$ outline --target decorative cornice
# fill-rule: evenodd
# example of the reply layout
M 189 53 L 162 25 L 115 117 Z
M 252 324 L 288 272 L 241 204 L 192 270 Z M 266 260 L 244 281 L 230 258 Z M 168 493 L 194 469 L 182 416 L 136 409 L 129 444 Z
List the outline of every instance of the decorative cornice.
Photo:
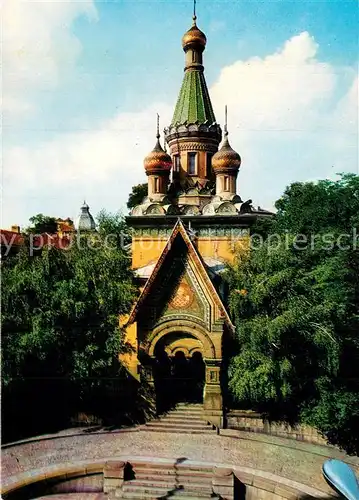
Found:
M 170 145 L 171 153 L 174 154 L 178 153 L 180 151 L 206 151 L 215 153 L 218 149 L 217 141 L 211 143 L 211 142 L 190 141 L 177 141 L 173 144 Z
M 164 129 L 165 139 L 168 144 L 171 145 L 172 141 L 179 141 L 186 138 L 197 138 L 202 139 L 211 140 L 215 142 L 217 146 L 220 142 L 222 137 L 222 131 L 220 125 L 214 122 L 212 123 L 208 122 L 202 123 L 197 122 L 193 123 L 184 122 L 186 123 L 179 125 L 170 125 L 168 128 Z

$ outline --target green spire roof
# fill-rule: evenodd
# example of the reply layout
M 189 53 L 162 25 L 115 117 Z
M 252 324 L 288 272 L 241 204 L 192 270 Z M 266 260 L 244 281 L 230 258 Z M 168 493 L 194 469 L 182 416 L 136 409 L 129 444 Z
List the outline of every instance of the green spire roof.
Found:
M 173 126 L 188 123 L 204 123 L 208 121 L 211 124 L 216 121 L 210 99 L 208 90 L 204 76 L 203 71 L 199 70 L 187 70 L 185 73 L 182 85 L 171 124 Z

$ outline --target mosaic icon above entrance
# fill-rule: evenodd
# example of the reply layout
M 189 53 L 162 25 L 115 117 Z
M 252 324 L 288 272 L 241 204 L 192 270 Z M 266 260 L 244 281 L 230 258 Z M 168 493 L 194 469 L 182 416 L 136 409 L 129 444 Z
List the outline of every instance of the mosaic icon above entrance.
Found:
M 173 298 L 170 303 L 170 306 L 176 309 L 185 309 L 189 307 L 192 303 L 194 299 L 194 295 L 193 292 L 190 287 L 187 283 L 181 283 L 178 289 L 177 290 L 176 294 Z

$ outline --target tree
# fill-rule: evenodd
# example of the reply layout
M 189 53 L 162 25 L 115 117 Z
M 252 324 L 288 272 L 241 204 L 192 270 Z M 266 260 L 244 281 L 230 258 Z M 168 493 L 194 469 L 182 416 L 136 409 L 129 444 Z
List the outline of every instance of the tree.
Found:
M 99 388 L 106 378 L 118 376 L 121 371 L 117 355 L 126 349 L 123 333 L 119 326 L 119 315 L 127 313 L 132 305 L 136 293 L 130 268 L 130 261 L 118 238 L 110 241 L 106 239 L 109 230 L 124 228 L 123 218 L 102 213 L 99 223 L 100 233 L 73 240 L 71 249 L 59 250 L 55 248 L 43 249 L 42 254 L 32 258 L 25 248 L 17 255 L 3 262 L 2 275 L 2 381 L 7 393 L 17 394 L 20 382 L 38 392 L 28 381 L 35 380 L 42 384 L 46 382 L 48 402 L 54 391 L 59 398 L 59 389 L 49 389 L 49 381 L 64 380 L 77 389 L 83 398 Z M 16 404 L 21 404 L 16 397 Z
M 32 233 L 41 234 L 46 233 L 53 234 L 57 232 L 57 223 L 55 218 L 53 217 L 46 216 L 42 214 L 37 214 L 29 219 L 32 225 L 27 228 L 27 232 Z
M 131 238 L 129 229 L 124 218 L 120 212 L 113 214 L 109 213 L 105 210 L 101 210 L 97 217 L 97 222 L 98 232 L 101 237 L 106 241 L 108 245 L 114 245 L 117 247 L 122 249 L 131 242 Z
M 340 445 L 350 453 L 359 453 L 359 375 L 359 260 L 357 239 L 359 204 L 359 177 L 352 175 L 343 175 L 337 182 L 321 181 L 316 184 L 311 183 L 295 184 L 289 187 L 276 205 L 279 212 L 261 234 L 265 240 L 260 248 L 252 249 L 250 255 L 239 256 L 228 275 L 231 289 L 230 303 L 237 327 L 239 354 L 232 359 L 230 370 L 230 387 L 235 398 L 243 405 L 249 405 L 261 411 L 270 419 L 309 423 L 323 433 L 331 443 Z
M 275 221 L 276 229 L 283 231 L 291 231 L 298 234 L 303 233 L 307 234 L 317 232 L 330 231 L 334 228 L 350 231 L 358 223 L 359 211 L 359 176 L 352 173 L 340 174 L 338 181 L 322 180 L 316 183 L 311 182 L 305 183 L 294 183 L 286 189 L 283 195 L 275 204 L 278 211 Z
M 140 184 L 133 186 L 132 191 L 129 196 L 129 198 L 127 204 L 127 208 L 131 209 L 138 205 L 142 203 L 143 199 L 148 195 L 148 184 L 146 183 L 142 183 L 144 184 Z

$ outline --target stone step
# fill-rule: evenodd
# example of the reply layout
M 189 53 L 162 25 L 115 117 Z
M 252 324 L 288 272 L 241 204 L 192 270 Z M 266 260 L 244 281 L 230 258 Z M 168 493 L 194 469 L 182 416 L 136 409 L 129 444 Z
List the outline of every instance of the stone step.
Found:
M 142 480 L 150 480 L 154 479 L 161 481 L 167 481 L 178 482 L 181 484 L 191 484 L 192 482 L 204 484 L 212 484 L 213 472 L 191 471 L 170 471 L 148 470 L 150 471 L 136 469 L 135 474 L 135 478 Z
M 208 425 L 208 423 L 206 420 L 198 419 L 194 420 L 176 416 L 171 417 L 169 416 L 167 417 L 155 420 L 152 421 L 171 423 L 176 423 L 181 424 L 179 423 L 198 425 Z
M 201 418 L 203 414 L 203 412 L 201 411 L 197 412 L 193 411 L 189 412 L 189 411 L 176 410 L 166 415 L 166 416 L 173 415 L 180 417 L 191 418 Z
M 202 417 L 202 415 L 192 415 L 188 416 L 187 414 L 181 413 L 172 412 L 172 413 L 167 414 L 160 417 L 158 418 L 165 419 L 177 419 L 177 418 L 181 419 L 190 420 L 196 422 L 196 421 L 201 422 L 205 421 Z
M 193 403 L 179 402 L 181 403 L 177 403 L 177 405 L 173 408 L 177 408 L 179 407 L 184 408 L 182 407 L 189 408 L 193 408 L 198 409 L 198 408 L 202 409 L 204 405 L 202 404 L 197 403 Z
M 169 477 L 159 479 L 158 477 L 154 478 L 146 479 L 142 478 L 138 478 L 128 481 L 124 481 L 123 487 L 127 489 L 134 487 L 140 487 L 146 490 L 150 488 L 159 489 L 173 490 L 180 489 L 189 489 L 193 492 L 202 491 L 208 493 L 212 493 L 212 482 L 207 480 L 206 484 L 202 482 L 196 482 L 196 481 L 186 484 L 181 483 L 177 478 Z
M 213 472 L 213 467 L 210 466 L 208 467 L 200 465 L 195 465 L 193 464 L 187 465 L 186 462 L 181 462 L 177 464 L 171 463 L 158 463 L 135 461 L 131 461 L 130 464 L 135 472 L 167 473 L 171 474 L 172 473 L 179 472 L 183 474 L 209 474 L 212 478 Z
M 140 493 L 145 495 L 149 495 L 154 498 L 166 498 L 171 495 L 171 488 L 164 487 L 158 486 L 156 487 L 137 485 L 134 481 L 133 484 L 128 484 L 124 483 L 122 487 L 122 496 L 124 492 L 128 494 Z
M 215 494 L 212 493 L 208 495 L 205 493 L 201 495 L 197 492 L 192 492 L 189 490 L 179 490 L 174 492 L 174 493 L 170 498 L 174 497 L 189 500 L 198 500 L 198 498 L 210 499 L 219 500 L 222 498 L 218 496 L 217 495 L 213 496 Z
M 151 421 L 146 423 L 145 426 L 148 427 L 154 426 L 171 428 L 178 427 L 176 428 L 191 429 L 209 429 L 211 428 L 208 424 L 204 422 L 198 423 L 186 422 L 182 421 L 180 422 L 176 422 L 161 420 L 154 420 L 156 421 Z
M 116 498 L 121 498 L 131 500 L 131 499 L 146 500 L 164 500 L 170 498 L 180 498 L 183 500 L 198 500 L 198 494 L 191 494 L 191 492 L 183 491 L 171 492 L 169 497 L 168 494 L 160 496 L 154 496 L 150 493 L 136 492 L 129 492 L 121 491 L 116 494 Z M 203 496 L 199 498 L 215 500 L 220 500 L 221 497 L 209 495 L 210 496 Z
M 122 499 L 126 493 L 128 498 L 132 497 L 128 495 L 140 494 L 145 495 L 149 495 L 154 498 L 169 498 L 176 494 L 182 496 L 187 494 L 188 495 L 195 496 L 195 498 L 211 498 L 212 492 L 212 488 L 203 488 L 203 484 L 199 489 L 193 487 L 193 484 L 187 489 L 175 484 L 170 484 L 163 486 L 160 484 L 141 484 L 142 481 L 133 480 L 124 483 L 121 489 Z
M 154 426 L 143 426 L 142 429 L 149 432 L 177 433 L 192 434 L 214 434 L 214 432 L 211 428 L 195 429 L 187 429 L 175 427 L 162 426 L 158 426 L 152 425 Z
M 175 411 L 190 412 L 199 413 L 203 412 L 203 407 L 196 407 L 182 406 L 178 406 L 174 408 L 170 411 Z
M 204 413 L 203 412 L 202 410 L 189 410 L 181 409 L 177 409 L 167 413 L 170 414 L 178 414 L 192 416 L 200 416 Z

